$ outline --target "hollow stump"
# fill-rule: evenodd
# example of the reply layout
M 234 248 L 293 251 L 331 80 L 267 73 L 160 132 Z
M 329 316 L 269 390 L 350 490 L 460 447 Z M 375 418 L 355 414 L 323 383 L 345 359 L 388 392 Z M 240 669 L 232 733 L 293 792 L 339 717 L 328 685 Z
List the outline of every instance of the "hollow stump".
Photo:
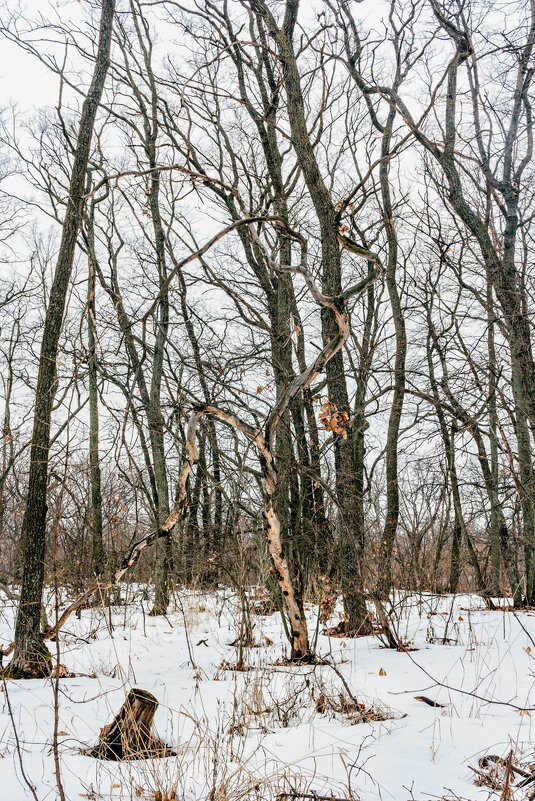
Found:
M 117 761 L 122 760 L 145 759 L 157 758 L 175 755 L 175 752 L 151 734 L 151 730 L 158 702 L 154 695 L 147 691 L 134 687 L 128 694 L 123 705 L 113 720 L 101 729 L 98 744 L 84 753 L 95 758 Z

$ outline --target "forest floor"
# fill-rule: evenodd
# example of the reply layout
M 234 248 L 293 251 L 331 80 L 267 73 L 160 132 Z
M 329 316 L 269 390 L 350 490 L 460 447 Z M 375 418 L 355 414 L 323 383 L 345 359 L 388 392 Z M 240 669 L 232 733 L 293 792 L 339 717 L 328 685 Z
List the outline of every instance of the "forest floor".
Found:
M 53 734 L 55 707 L 58 715 L 57 753 L 65 799 L 149 799 L 153 801 L 234 801 L 277 798 L 280 793 L 320 795 L 369 801 L 447 799 L 528 798 L 533 785 L 510 794 L 475 784 L 478 760 L 489 753 L 507 759 L 512 751 L 516 764 L 528 769 L 535 758 L 530 696 L 535 680 L 535 612 L 486 611 L 480 598 L 473 596 L 404 595 L 397 598 L 398 633 L 412 649 L 401 652 L 385 649 L 377 636 L 354 639 L 327 637 L 319 632 L 316 651 L 326 664 L 293 667 L 284 664 L 285 640 L 279 614 L 253 618 L 256 647 L 244 649 L 245 672 L 233 670 L 239 651 L 231 643 L 238 637 L 241 611 L 237 595 L 228 589 L 210 593 L 177 591 L 168 617 L 151 618 L 140 588 L 127 588 L 128 602 L 109 611 L 92 607 L 69 620 L 60 638 L 60 660 L 74 676 L 60 679 L 58 701 L 54 705 L 54 680 L 5 681 L 0 702 L 0 801 L 51 801 L 60 798 L 56 784 Z M 156 734 L 175 749 L 177 755 L 163 759 L 117 763 L 93 759 L 80 752 L 98 741 L 100 727 L 111 721 L 132 686 L 151 691 L 160 702 L 155 721 Z M 0 644 L 12 637 L 14 608 L 4 597 L 0 601 Z M 317 628 L 317 608 L 306 611 L 312 639 Z M 445 706 L 435 708 L 414 698 L 422 695 Z M 517 773 L 509 780 L 501 774 L 498 783 L 516 784 L 521 778 Z

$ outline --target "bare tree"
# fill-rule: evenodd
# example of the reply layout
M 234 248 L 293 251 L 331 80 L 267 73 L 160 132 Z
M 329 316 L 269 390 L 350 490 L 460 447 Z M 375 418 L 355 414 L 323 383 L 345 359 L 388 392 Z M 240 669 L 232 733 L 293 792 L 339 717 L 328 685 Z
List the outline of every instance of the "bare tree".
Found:
M 50 654 L 44 645 L 41 633 L 41 605 L 44 571 L 47 501 L 48 457 L 50 445 L 50 427 L 52 407 L 55 392 L 57 352 L 78 233 L 82 219 L 86 173 L 94 124 L 109 65 L 112 28 L 115 0 L 103 0 L 98 47 L 93 77 L 82 111 L 69 189 L 69 197 L 63 225 L 61 242 L 43 330 L 35 403 L 28 491 L 23 526 L 24 548 L 24 571 L 15 634 L 15 651 L 8 669 L 10 676 L 33 677 L 50 672 Z

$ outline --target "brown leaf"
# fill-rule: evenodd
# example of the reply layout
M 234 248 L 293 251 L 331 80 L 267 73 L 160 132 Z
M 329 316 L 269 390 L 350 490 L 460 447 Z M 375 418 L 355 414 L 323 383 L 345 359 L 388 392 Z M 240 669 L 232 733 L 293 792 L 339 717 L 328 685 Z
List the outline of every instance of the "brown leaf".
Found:
M 322 405 L 319 414 L 319 419 L 325 430 L 330 431 L 347 439 L 347 431 L 351 424 L 350 423 L 347 411 L 339 411 L 333 401 L 325 401 Z
M 323 693 L 321 693 L 315 702 L 315 708 L 317 713 L 322 715 L 325 711 L 326 707 L 326 701 L 325 697 Z

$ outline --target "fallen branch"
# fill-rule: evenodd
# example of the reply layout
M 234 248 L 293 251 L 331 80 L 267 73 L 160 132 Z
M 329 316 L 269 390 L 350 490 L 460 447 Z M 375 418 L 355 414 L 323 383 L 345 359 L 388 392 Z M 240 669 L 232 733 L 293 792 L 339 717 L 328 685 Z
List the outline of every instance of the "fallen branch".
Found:
M 53 639 L 71 615 L 96 593 L 105 591 L 117 585 L 124 575 L 138 560 L 143 549 L 171 533 L 182 515 L 187 504 L 186 483 L 192 468 L 198 459 L 195 440 L 197 426 L 202 415 L 210 415 L 223 420 L 255 442 L 262 467 L 266 491 L 264 514 L 267 523 L 269 551 L 279 578 L 279 582 L 289 616 L 293 660 L 306 660 L 311 657 L 306 624 L 294 591 L 289 568 L 282 549 L 279 521 L 274 508 L 274 497 L 277 481 L 277 473 L 272 451 L 276 428 L 294 398 L 311 384 L 337 352 L 342 349 L 349 336 L 349 323 L 346 304 L 348 298 L 363 292 L 370 283 L 376 280 L 378 273 L 376 258 L 376 270 L 340 296 L 334 297 L 326 296 L 320 291 L 307 267 L 307 248 L 305 239 L 288 228 L 288 232 L 301 245 L 301 264 L 295 267 L 276 264 L 270 257 L 259 238 L 252 223 L 253 218 L 245 217 L 218 234 L 203 248 L 202 253 L 224 234 L 239 224 L 247 224 L 251 240 L 265 255 L 269 268 L 275 272 L 297 274 L 303 277 L 312 296 L 322 309 L 330 309 L 334 314 L 339 330 L 337 335 L 328 341 L 310 365 L 294 377 L 268 415 L 264 433 L 242 421 L 234 415 L 210 405 L 196 407 L 189 420 L 186 438 L 186 458 L 180 472 L 178 482 L 177 502 L 161 529 L 148 533 L 133 545 L 112 578 L 105 582 L 96 582 L 68 606 L 53 626 L 48 626 L 44 632 L 45 639 Z M 196 180 L 209 180 L 205 177 L 174 165 L 168 169 L 178 169 Z M 1 657 L 9 655 L 14 649 L 14 642 L 0 652 Z M 282 225 L 280 218 L 269 218 L 263 221 L 275 221 Z M 190 258 L 199 256 L 200 250 Z M 372 258 L 367 252 L 366 258 Z
M 149 532 L 133 544 L 110 580 L 103 582 L 97 581 L 66 608 L 53 626 L 47 626 L 44 632 L 45 639 L 54 639 L 71 615 L 77 610 L 93 595 L 97 592 L 101 593 L 116 586 L 128 570 L 137 563 L 144 549 L 152 545 L 160 538 L 169 535 L 174 529 L 182 514 L 187 502 L 186 484 L 193 462 L 189 461 L 190 451 L 187 456 L 180 473 L 178 481 L 178 498 L 175 506 L 170 513 L 166 521 L 159 530 Z M 0 649 L 2 658 L 11 654 L 14 649 L 14 641 L 6 648 Z M 196 459 L 196 453 L 194 449 L 193 454 Z

